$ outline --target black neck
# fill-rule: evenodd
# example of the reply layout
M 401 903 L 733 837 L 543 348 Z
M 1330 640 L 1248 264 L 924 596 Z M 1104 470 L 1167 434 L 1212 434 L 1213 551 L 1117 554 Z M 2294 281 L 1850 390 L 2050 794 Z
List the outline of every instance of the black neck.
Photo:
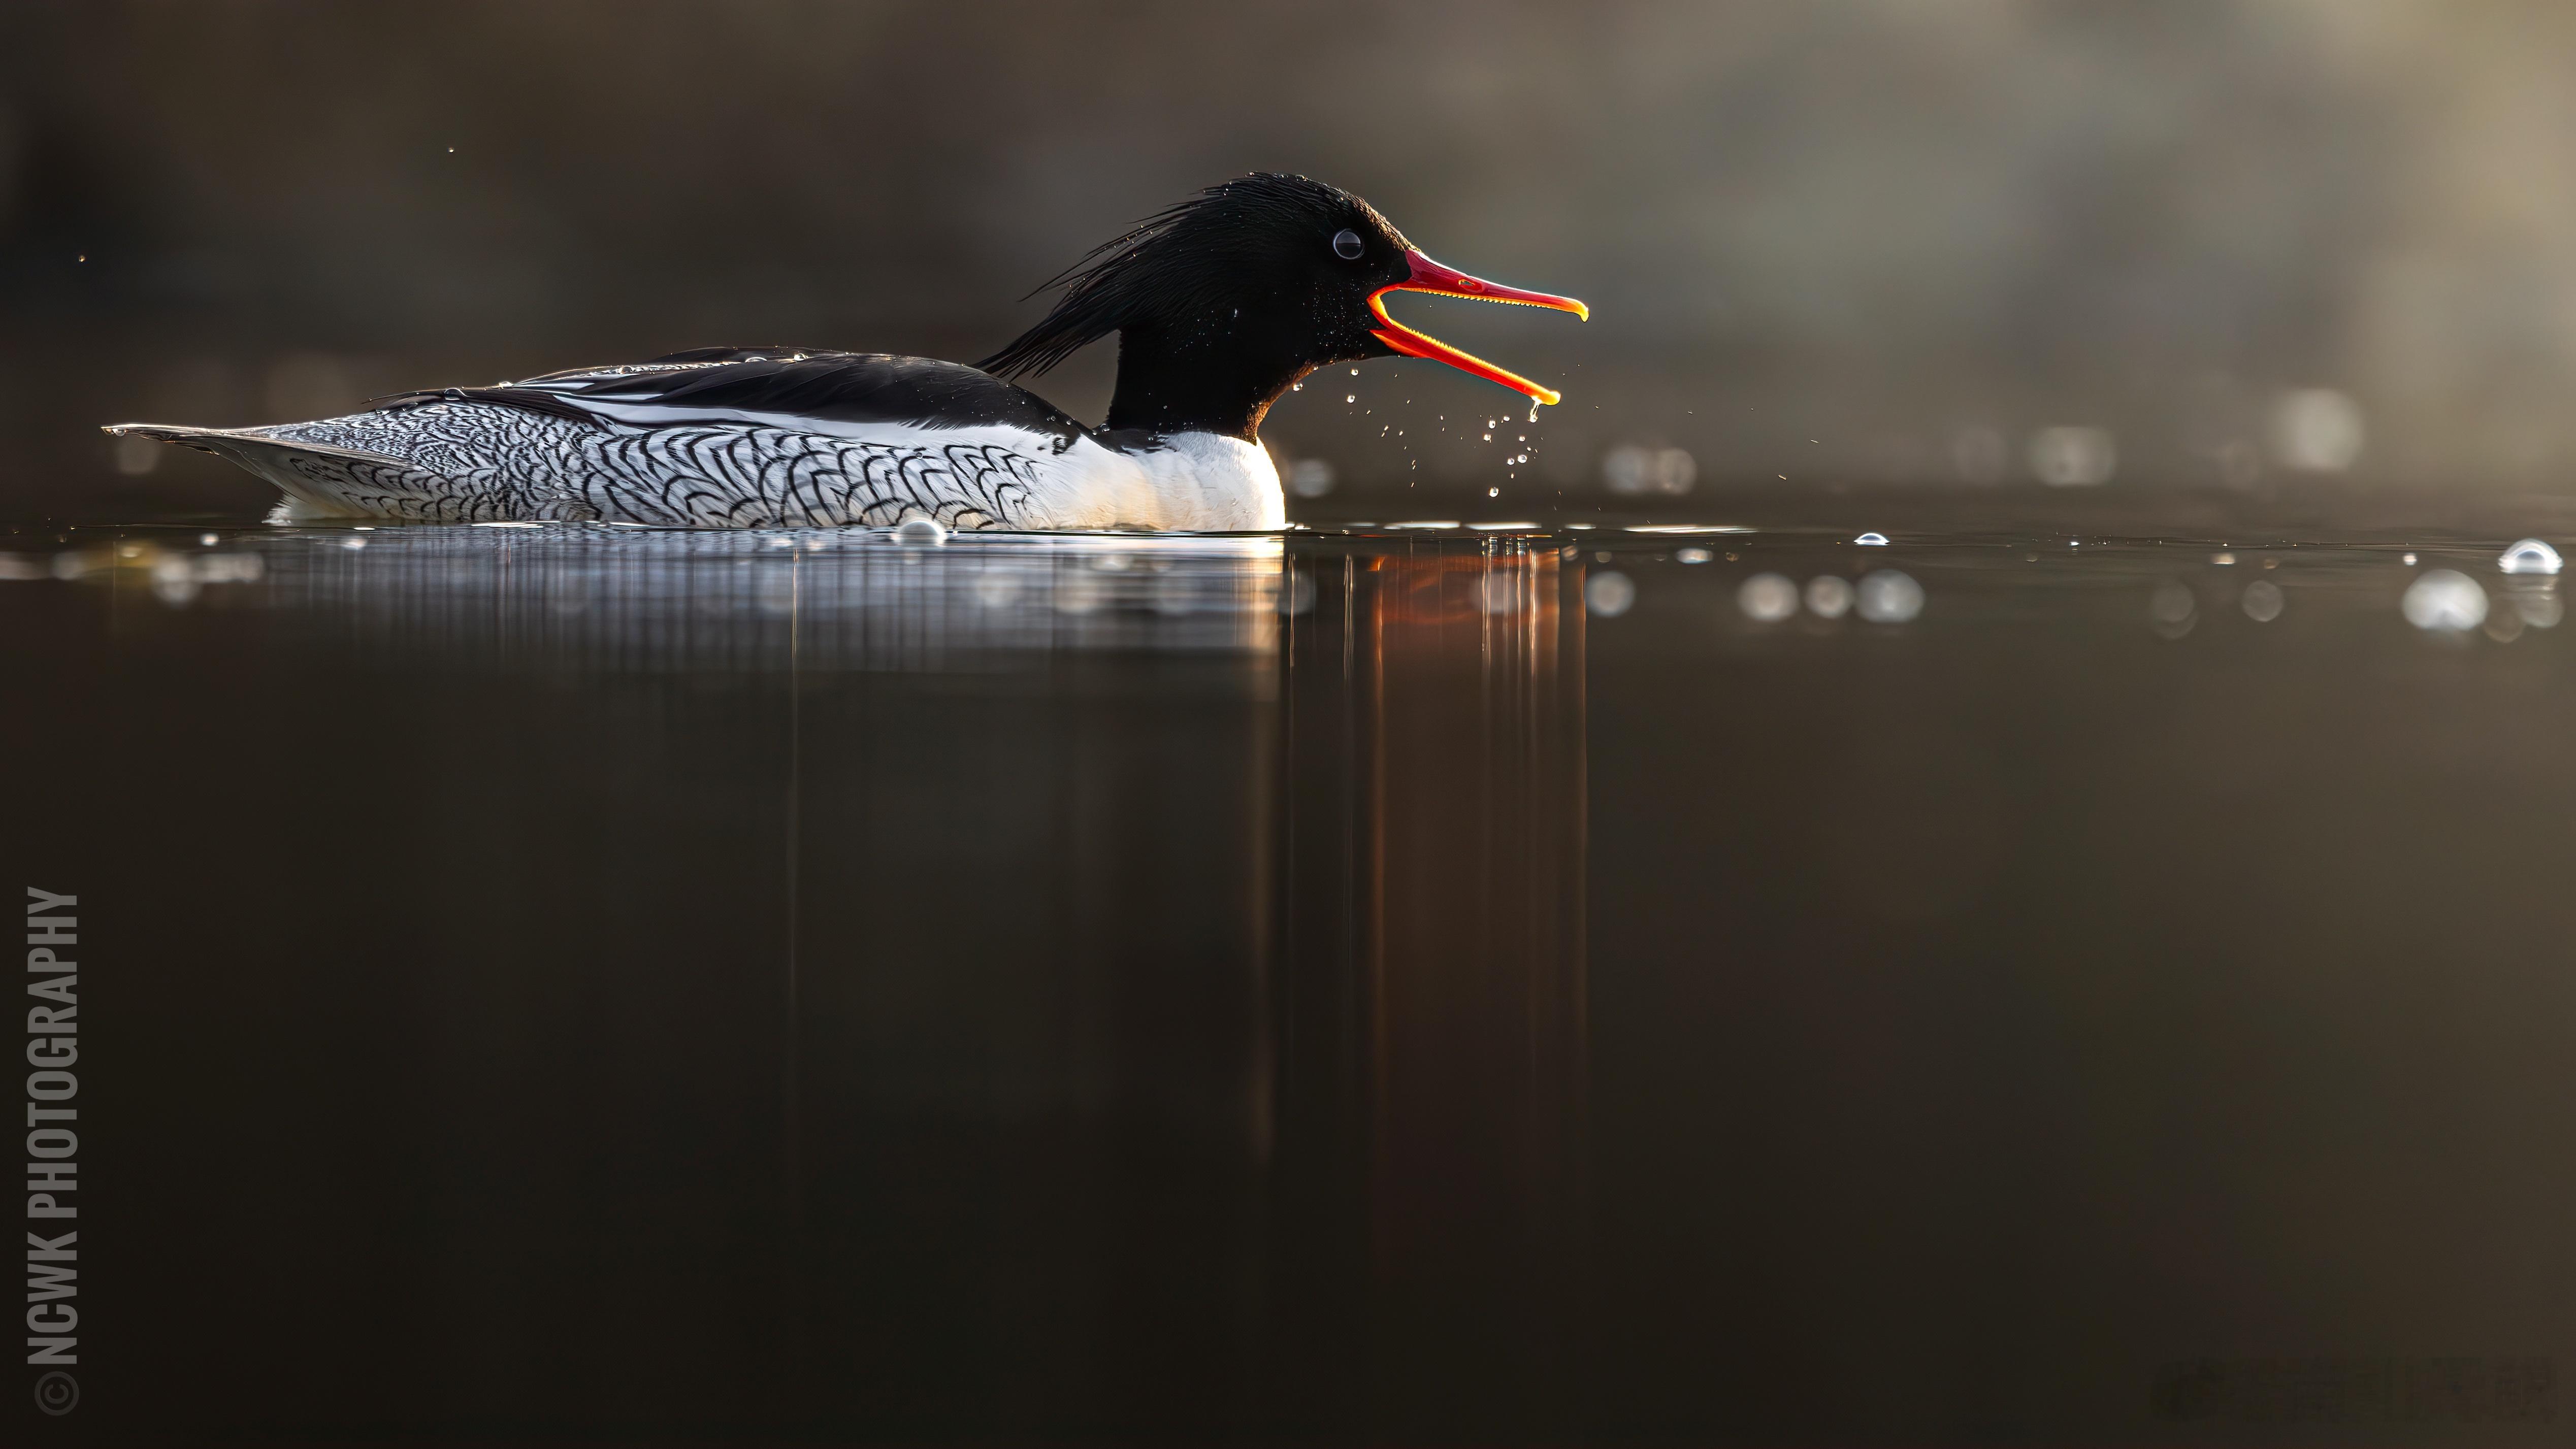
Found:
M 1258 443 L 1258 428 L 1272 402 L 1313 369 L 1313 363 L 1255 360 L 1294 356 L 1290 348 L 1259 345 L 1265 340 L 1233 332 L 1175 337 L 1164 329 L 1131 327 L 1121 331 L 1117 383 L 1104 428 L 1162 434 L 1202 431 Z

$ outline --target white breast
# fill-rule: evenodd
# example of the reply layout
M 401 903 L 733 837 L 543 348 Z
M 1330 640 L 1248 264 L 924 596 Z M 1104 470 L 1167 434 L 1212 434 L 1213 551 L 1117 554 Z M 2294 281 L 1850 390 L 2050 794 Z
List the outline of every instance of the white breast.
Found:
M 1114 450 L 1084 438 L 1060 456 L 1047 459 L 1039 489 L 1044 517 L 1031 516 L 1031 526 L 1073 529 L 1118 527 L 1175 531 L 1228 532 L 1269 531 L 1284 528 L 1284 500 L 1274 464 L 1261 446 L 1230 437 L 1196 432 L 1172 435 L 1153 448 L 1134 451 Z

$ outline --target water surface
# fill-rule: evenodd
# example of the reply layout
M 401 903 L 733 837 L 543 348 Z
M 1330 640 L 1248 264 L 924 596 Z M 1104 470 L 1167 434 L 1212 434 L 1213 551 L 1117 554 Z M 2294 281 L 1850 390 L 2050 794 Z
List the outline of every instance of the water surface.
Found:
M 923 548 L 856 531 L 711 534 L 593 527 L 21 530 L 3 540 L 19 876 L 84 898 L 86 1171 L 82 1433 L 100 1444 L 158 1437 L 1675 1440 L 2548 1441 L 2571 1340 L 2576 903 L 2576 698 L 2554 577 L 2500 573 L 2499 538 L 2320 529 L 2244 537 L 1889 529 L 1884 545 L 1768 519 L 1730 531 L 1362 529 L 1249 539 L 961 539 Z M 2443 568 L 2441 607 L 2410 623 L 2408 590 Z

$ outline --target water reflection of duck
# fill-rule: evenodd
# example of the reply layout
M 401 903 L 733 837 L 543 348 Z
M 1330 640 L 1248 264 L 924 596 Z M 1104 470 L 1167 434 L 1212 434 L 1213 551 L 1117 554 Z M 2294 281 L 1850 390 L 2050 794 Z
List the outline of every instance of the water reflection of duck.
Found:
M 1269 406 L 1321 365 L 1400 355 L 1435 359 L 1552 404 L 1558 394 L 1398 324 L 1384 312 L 1383 295 L 1401 289 L 1586 312 L 1579 301 L 1487 283 L 1432 262 L 1364 200 L 1301 176 L 1253 174 L 1215 186 L 1100 247 L 1054 281 L 1065 289 L 1046 319 L 975 367 L 917 357 L 779 348 L 704 348 L 627 366 L 562 371 L 513 383 L 396 395 L 367 412 L 324 421 L 229 430 L 127 423 L 107 430 L 173 442 L 225 457 L 284 489 L 289 517 L 365 516 L 438 521 L 581 519 L 682 525 L 885 524 L 926 516 L 952 528 L 1270 529 L 1284 522 L 1279 482 L 1256 432 Z M 1040 373 L 1114 332 L 1121 346 L 1116 389 L 1104 427 L 1089 429 L 1007 379 Z

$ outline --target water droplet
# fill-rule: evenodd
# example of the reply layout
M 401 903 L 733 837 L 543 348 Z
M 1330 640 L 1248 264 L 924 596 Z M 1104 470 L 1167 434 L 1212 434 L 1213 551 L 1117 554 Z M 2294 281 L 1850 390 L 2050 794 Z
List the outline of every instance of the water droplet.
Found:
M 2418 560 L 2416 554 L 2410 551 L 2403 554 L 2401 560 L 2405 565 L 2412 566 L 2416 564 Z
M 1488 492 L 1488 497 L 1498 497 L 1500 492 L 1499 487 L 1489 487 Z
M 1711 561 L 1712 555 L 1709 549 L 1694 546 L 1682 548 L 1676 551 L 1675 557 L 1678 562 L 1688 565 L 1704 564 Z
M 1920 584 L 1903 572 L 1892 570 L 1879 570 L 1865 576 L 1856 585 L 1856 602 L 1858 611 L 1864 619 L 1878 623 L 1904 623 L 1916 618 L 1924 607 L 1925 593 Z
M 1737 605 L 1745 616 L 1759 623 L 1776 623 L 1792 617 L 1799 608 L 1799 590 L 1794 582 L 1780 574 L 1766 572 L 1747 578 L 1737 591 Z
M 1873 531 L 1863 533 L 1854 539 L 1854 544 L 1860 546 L 1887 546 L 1890 542 L 1885 535 Z
M 2478 627 L 2486 618 L 2489 603 L 2484 591 L 2473 579 L 2452 569 L 2431 569 L 2410 583 L 2400 605 L 2408 622 L 2421 630 L 2436 632 L 2463 632 Z
M 1355 403 L 1356 398 L 1355 394 L 1346 394 L 1346 404 Z
M 1360 368 L 1354 367 L 1350 369 L 1351 375 L 1358 376 L 1360 372 Z
M 216 545 L 219 541 L 218 535 L 211 533 L 201 534 L 199 540 L 200 545 L 210 547 Z
M 2557 550 L 2542 540 L 2527 538 L 2514 543 L 2499 558 L 2498 567 L 2506 574 L 2557 574 L 2562 570 L 2562 559 Z
M 1584 594 L 1587 610 L 1597 617 L 1614 618 L 1627 612 L 1635 602 L 1636 592 L 1633 582 L 1621 572 L 1605 570 L 1592 575 L 1585 581 Z
M 2232 552 L 2221 552 L 2212 554 L 2211 561 L 2213 565 L 2222 566 L 2232 566 L 2235 562 L 2235 558 Z
M 1292 383 L 1292 391 L 1303 391 L 1303 382 Z
M 1809 611 L 1824 619 L 1838 619 L 1848 612 L 1854 600 L 1854 591 L 1847 581 L 1837 576 L 1823 575 L 1810 580 L 1805 591 L 1805 601 Z

